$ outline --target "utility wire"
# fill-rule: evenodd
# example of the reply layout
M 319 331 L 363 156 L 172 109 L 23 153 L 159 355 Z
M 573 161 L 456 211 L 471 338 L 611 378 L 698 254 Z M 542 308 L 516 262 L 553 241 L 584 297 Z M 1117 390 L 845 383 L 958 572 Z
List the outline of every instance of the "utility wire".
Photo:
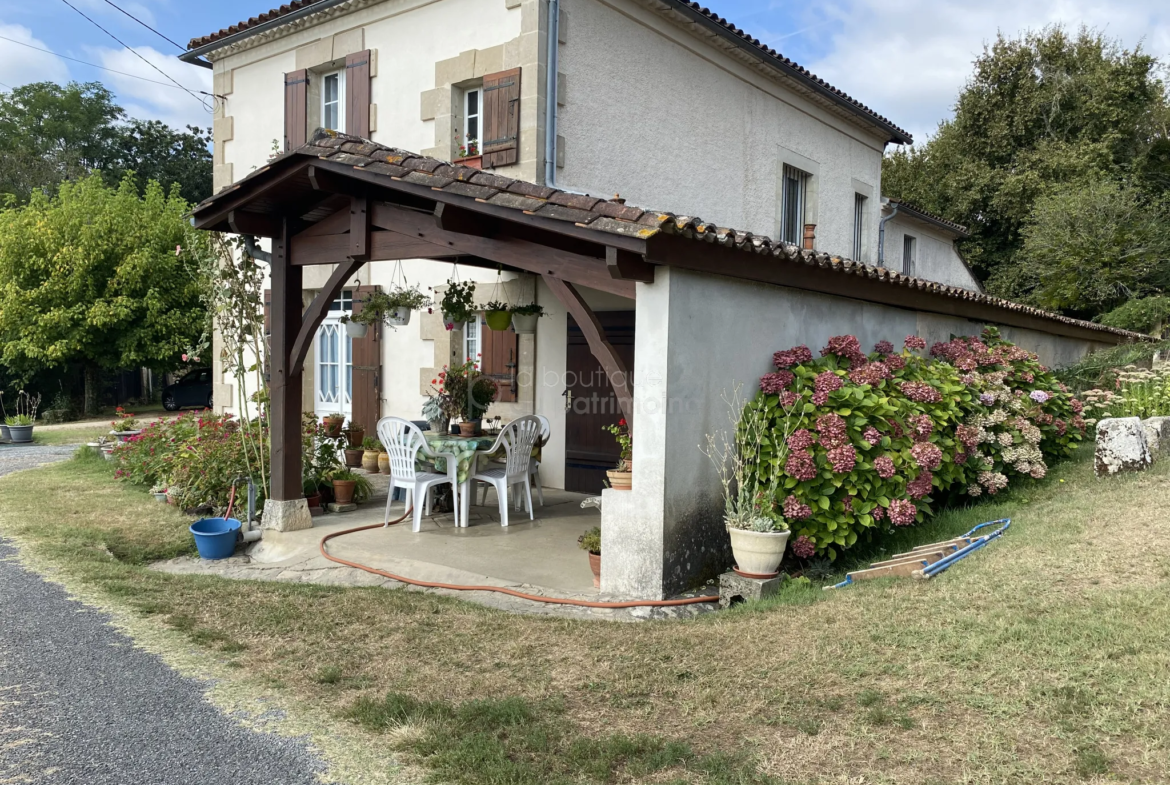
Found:
M 60 54 L 55 52 L 4 36 L 0 36 L 0 40 L 6 41 L 42 52 L 51 54 L 57 57 L 98 69 L 164 86 L 175 89 L 175 84 L 154 80 L 134 74 L 120 71 Z M 191 92 L 188 88 L 178 85 L 177 87 Z M 203 91 L 195 91 L 205 95 L 212 95 Z
M 176 86 L 182 89 L 203 105 L 210 111 L 211 107 L 208 107 L 206 101 L 184 86 L 175 81 L 170 75 L 163 71 L 138 52 L 126 44 L 72 4 L 67 0 L 62 0 L 62 2 L 133 54 L 145 63 L 162 75 Z
M 147 29 L 153 32 L 157 35 L 181 50 L 186 52 L 186 47 L 182 46 L 144 22 L 109 0 L 103 0 L 109 5 Z

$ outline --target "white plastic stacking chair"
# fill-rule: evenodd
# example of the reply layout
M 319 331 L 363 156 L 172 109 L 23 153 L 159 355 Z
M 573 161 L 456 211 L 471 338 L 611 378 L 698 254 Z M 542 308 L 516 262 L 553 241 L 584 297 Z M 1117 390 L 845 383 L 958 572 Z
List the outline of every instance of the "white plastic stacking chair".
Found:
M 500 433 L 495 443 L 487 452 L 494 452 L 502 446 L 506 454 L 504 465 L 485 469 L 474 474 L 472 480 L 492 485 L 497 493 L 502 526 L 508 526 L 508 488 L 523 485 L 530 519 L 534 518 L 532 501 L 530 468 L 532 447 L 539 441 L 542 425 L 536 416 L 525 416 L 511 422 Z M 471 491 L 474 499 L 474 487 Z
M 384 417 L 377 424 L 378 437 L 389 456 L 391 471 L 391 478 L 383 526 L 388 525 L 393 488 L 402 488 L 406 491 L 405 504 L 408 510 L 413 505 L 413 532 L 420 532 L 422 513 L 430 514 L 433 487 L 450 482 L 457 527 L 459 523 L 457 464 L 454 454 L 432 452 L 421 430 L 409 421 L 395 417 Z M 441 458 L 446 460 L 447 474 L 442 474 L 416 470 L 416 462 L 420 452 L 431 459 Z
M 529 466 L 530 483 L 536 493 L 538 502 L 544 507 L 542 482 L 539 474 L 540 460 L 532 459 Z M 540 415 L 534 415 L 541 423 L 540 437 L 537 444 L 542 448 L 547 444 L 551 436 L 551 424 L 547 417 Z M 487 485 L 483 485 L 480 505 L 486 505 Z M 517 493 L 516 508 L 520 510 L 521 499 Z M 474 502 L 474 495 L 471 500 Z

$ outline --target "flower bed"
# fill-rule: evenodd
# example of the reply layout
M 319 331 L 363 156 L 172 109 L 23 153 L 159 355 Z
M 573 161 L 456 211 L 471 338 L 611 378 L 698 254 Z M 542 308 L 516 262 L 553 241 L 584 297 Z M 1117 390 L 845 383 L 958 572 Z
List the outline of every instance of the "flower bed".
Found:
M 923 338 L 908 336 L 900 353 L 886 340 L 866 354 L 854 336 L 834 336 L 816 359 L 805 345 L 774 353 L 774 371 L 761 378 L 758 396 L 747 405 L 766 416 L 772 440 L 760 448 L 756 471 L 769 478 L 777 471 L 773 511 L 786 519 L 793 532 L 792 553 L 803 559 L 820 553 L 832 557 L 861 538 L 892 526 L 907 526 L 923 520 L 945 501 L 955 497 L 994 494 L 1019 477 L 1043 478 L 1049 463 L 1071 453 L 1084 434 L 1083 405 L 1030 353 L 1002 339 L 995 328 L 986 328 L 980 338 L 959 337 L 933 346 L 927 355 Z

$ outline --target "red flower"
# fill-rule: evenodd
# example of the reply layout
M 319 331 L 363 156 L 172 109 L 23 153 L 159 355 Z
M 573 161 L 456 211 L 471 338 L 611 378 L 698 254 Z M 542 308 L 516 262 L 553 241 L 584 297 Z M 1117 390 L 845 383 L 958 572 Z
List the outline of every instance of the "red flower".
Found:
M 627 426 L 627 422 L 625 418 L 621 418 L 619 421 L 618 425 L 621 426 Z

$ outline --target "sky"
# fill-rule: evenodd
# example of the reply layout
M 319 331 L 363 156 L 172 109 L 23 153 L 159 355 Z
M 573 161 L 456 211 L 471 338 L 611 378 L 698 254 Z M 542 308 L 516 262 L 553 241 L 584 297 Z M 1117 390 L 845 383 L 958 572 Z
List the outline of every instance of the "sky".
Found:
M 1106 3 L 1089 0 L 926 0 L 822 0 L 812 3 L 783 0 L 708 0 L 708 7 L 924 141 L 950 112 L 956 96 L 970 73 L 972 61 L 999 32 L 1010 35 L 1056 23 L 1099 28 L 1129 49 L 1139 45 L 1170 64 L 1170 1 L 1146 0 Z M 0 90 L 35 81 L 103 81 L 131 116 L 164 121 L 173 126 L 210 126 L 211 114 L 197 91 L 211 91 L 211 72 L 176 60 L 181 50 L 120 12 L 113 3 L 183 46 L 190 40 L 280 5 L 270 0 L 67 0 L 133 50 L 125 48 L 61 0 L 0 0 Z M 172 84 L 166 76 L 196 93 L 195 97 Z M 112 68 L 104 71 L 76 61 Z

